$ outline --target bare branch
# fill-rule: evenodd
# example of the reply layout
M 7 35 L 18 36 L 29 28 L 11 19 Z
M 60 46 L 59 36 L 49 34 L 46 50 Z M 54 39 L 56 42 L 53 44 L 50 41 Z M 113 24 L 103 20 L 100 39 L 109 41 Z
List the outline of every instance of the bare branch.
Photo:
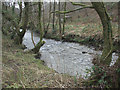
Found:
M 73 5 L 84 6 L 82 7 L 86 6 L 84 7 L 88 6 L 86 7 L 90 6 L 85 4 L 80 3 L 76 3 L 71 1 L 72 0 L 69 0 L 72 4 Z
M 50 12 L 53 13 L 57 13 L 64 14 L 69 13 L 83 9 L 88 8 L 94 9 L 94 7 L 92 6 L 86 6 L 72 10 L 68 11 L 60 11 Z

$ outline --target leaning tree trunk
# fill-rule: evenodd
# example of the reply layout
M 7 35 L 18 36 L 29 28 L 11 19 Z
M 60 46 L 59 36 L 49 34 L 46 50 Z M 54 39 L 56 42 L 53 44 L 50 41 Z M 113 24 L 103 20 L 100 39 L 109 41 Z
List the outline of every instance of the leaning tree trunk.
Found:
M 35 52 L 33 53 L 38 53 L 41 47 L 44 45 L 45 41 L 42 41 L 43 37 L 43 35 L 42 25 L 41 20 L 42 22 L 41 17 L 41 14 L 42 2 L 40 2 L 38 3 L 39 9 L 38 15 L 39 14 L 38 16 L 39 22 L 40 35 L 40 40 L 37 44 L 31 51 Z
M 112 59 L 112 30 L 111 21 L 109 15 L 108 15 L 106 10 L 104 6 L 104 3 L 102 2 L 92 2 L 92 4 L 94 8 L 98 14 L 101 20 L 103 27 L 103 37 L 104 41 L 103 52 L 101 58 L 101 63 L 108 65 L 109 65 Z

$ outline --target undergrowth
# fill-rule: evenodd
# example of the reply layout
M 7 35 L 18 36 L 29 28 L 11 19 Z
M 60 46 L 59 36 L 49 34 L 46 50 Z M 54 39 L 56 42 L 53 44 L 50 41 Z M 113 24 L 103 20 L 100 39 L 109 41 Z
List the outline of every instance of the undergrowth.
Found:
M 91 75 L 88 80 L 84 82 L 84 85 L 87 87 L 103 88 L 119 88 L 120 86 L 119 87 L 120 78 L 119 73 L 120 75 L 120 67 L 119 67 L 116 65 L 110 66 L 104 65 L 98 62 L 99 59 L 97 58 L 96 57 L 93 61 L 94 65 L 90 71 L 89 69 L 89 73 L 91 73 Z

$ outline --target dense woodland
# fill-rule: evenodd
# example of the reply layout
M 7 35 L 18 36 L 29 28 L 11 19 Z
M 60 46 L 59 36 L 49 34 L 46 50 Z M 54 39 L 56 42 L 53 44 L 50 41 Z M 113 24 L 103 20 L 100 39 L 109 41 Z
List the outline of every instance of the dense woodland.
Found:
M 120 3 L 116 2 L 93 2 L 93 0 L 90 2 L 72 2 L 72 0 L 68 0 L 67 2 L 60 2 L 60 0 L 56 1 L 47 2 L 2 2 L 2 55 L 3 61 L 2 68 L 3 66 L 2 84 L 3 88 L 46 88 L 44 87 L 53 88 L 110 88 L 120 88 L 120 33 L 119 26 L 120 20 L 119 22 L 120 14 Z M 59 73 L 52 69 L 47 67 L 44 60 L 43 61 L 38 58 L 34 58 L 40 56 L 41 56 L 41 48 L 47 43 L 44 38 L 58 41 L 63 42 L 69 42 L 76 43 L 90 47 L 94 47 L 96 51 L 97 50 L 101 50 L 102 52 L 101 56 L 95 55 L 92 61 L 93 65 L 88 72 L 92 74 L 86 79 L 84 79 L 80 76 L 79 77 Z M 25 34 L 29 29 L 31 32 L 31 38 L 34 48 L 25 51 L 26 47 L 23 43 L 24 38 Z M 115 53 L 118 57 L 114 65 L 110 66 L 112 59 L 112 54 Z M 40 37 L 39 42 L 36 43 L 34 40 L 34 32 Z M 81 53 L 88 53 L 86 51 Z

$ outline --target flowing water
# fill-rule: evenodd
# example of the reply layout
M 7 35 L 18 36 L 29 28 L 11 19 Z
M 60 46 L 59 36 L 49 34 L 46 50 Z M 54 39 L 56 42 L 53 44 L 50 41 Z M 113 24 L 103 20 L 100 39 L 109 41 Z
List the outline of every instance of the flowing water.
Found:
M 60 73 L 64 73 L 68 74 L 72 76 L 82 76 L 83 78 L 87 75 L 86 70 L 86 69 L 90 69 L 93 66 L 92 61 L 92 60 L 96 54 L 99 55 L 103 52 L 99 51 L 95 51 L 94 48 L 90 48 L 86 46 L 77 44 L 77 43 L 64 42 L 52 40 L 53 39 L 45 39 L 43 40 L 47 43 L 45 43 L 40 50 L 41 54 L 41 60 L 44 60 L 48 67 L 52 68 L 58 72 Z M 31 39 L 31 31 L 28 30 L 25 35 L 24 38 L 23 43 L 27 48 L 28 49 L 32 49 L 34 46 Z M 39 42 L 39 37 L 38 35 L 34 33 L 33 37 L 36 44 L 37 43 Z M 113 54 L 114 61 L 111 62 L 111 65 L 114 64 L 115 61 L 118 57 Z

